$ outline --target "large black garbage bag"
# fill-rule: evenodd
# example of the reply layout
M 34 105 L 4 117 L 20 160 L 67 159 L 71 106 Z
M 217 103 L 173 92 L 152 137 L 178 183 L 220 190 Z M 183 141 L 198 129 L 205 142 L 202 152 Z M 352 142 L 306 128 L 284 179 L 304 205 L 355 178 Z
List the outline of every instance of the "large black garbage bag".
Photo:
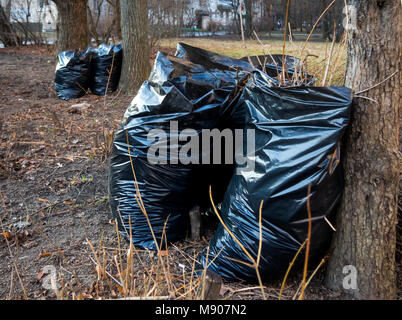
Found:
M 69 51 L 61 52 L 58 56 L 58 63 L 56 67 L 55 88 L 60 99 L 67 100 L 81 97 L 85 95 L 89 87 L 90 81 L 90 73 L 91 53 L 89 49 L 85 51 Z
M 245 110 L 244 136 L 250 130 L 255 130 L 255 152 L 247 152 L 247 158 L 255 161 L 255 168 L 249 171 L 243 170 L 233 176 L 224 198 L 220 214 L 225 224 L 233 234 L 253 257 L 257 258 L 259 243 L 259 208 L 263 199 L 262 218 L 262 251 L 259 270 L 264 280 L 278 279 L 284 274 L 297 251 L 307 237 L 308 223 L 307 202 L 308 188 L 311 184 L 311 195 L 312 233 L 310 255 L 310 261 L 314 261 L 326 250 L 331 238 L 332 232 L 324 217 L 333 222 L 335 211 L 343 190 L 343 177 L 339 157 L 339 143 L 349 121 L 351 102 L 351 91 L 343 87 L 308 87 L 280 88 L 271 86 L 262 73 L 256 73 L 241 93 L 229 116 L 236 115 L 237 110 Z M 230 280 L 256 281 L 256 274 L 254 269 L 237 261 L 251 263 L 248 257 L 221 224 L 209 245 L 209 254 L 204 253 L 201 260 L 204 266 L 210 264 L 209 268 Z
M 92 93 L 98 95 L 104 95 L 107 93 L 113 92 L 117 90 L 120 78 L 123 55 L 122 45 L 108 45 L 103 43 L 96 48 L 91 50 L 93 56 L 91 64 L 91 79 L 90 88 Z
M 197 64 L 180 57 L 167 57 L 159 52 L 150 77 L 142 86 L 126 112 L 122 123 L 115 136 L 109 169 L 109 192 L 111 211 L 119 223 L 119 231 L 126 237 L 132 237 L 134 245 L 150 249 L 156 249 L 155 238 L 158 245 L 181 239 L 186 236 L 188 213 L 190 209 L 202 202 L 201 189 L 207 196 L 209 183 L 215 179 L 222 179 L 216 172 L 216 168 L 211 165 L 183 164 L 176 154 L 189 141 L 179 140 L 182 129 L 190 129 L 192 137 L 198 136 L 203 129 L 219 128 L 221 107 L 236 86 L 239 72 L 212 62 L 217 56 L 210 54 L 208 59 L 199 60 Z M 164 130 L 158 139 L 149 139 L 151 130 Z M 192 157 L 200 162 L 204 154 L 200 152 L 199 156 Z M 150 151 L 159 146 L 159 152 L 150 155 Z M 196 50 L 189 47 L 185 48 L 194 54 Z M 252 67 L 240 60 L 241 65 Z M 179 46 L 178 50 L 184 51 L 184 47 Z M 176 128 L 172 130 L 172 121 Z M 158 132 L 153 131 L 155 138 Z M 149 226 L 152 226 L 154 237 Z M 162 159 L 164 163 L 156 163 Z M 163 232 L 167 235 L 164 239 Z

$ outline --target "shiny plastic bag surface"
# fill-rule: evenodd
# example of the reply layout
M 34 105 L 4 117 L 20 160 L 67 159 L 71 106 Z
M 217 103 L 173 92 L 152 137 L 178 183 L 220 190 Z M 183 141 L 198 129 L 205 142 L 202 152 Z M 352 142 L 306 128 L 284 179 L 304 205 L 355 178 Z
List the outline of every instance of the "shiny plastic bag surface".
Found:
M 332 223 L 343 189 L 343 174 L 340 162 L 339 144 L 349 122 L 351 103 L 351 91 L 343 87 L 307 87 L 285 88 L 271 87 L 262 73 L 255 73 L 253 79 L 249 81 L 230 111 L 229 117 L 235 116 L 237 112 L 245 115 L 245 129 L 255 131 L 255 151 L 247 153 L 247 157 L 255 161 L 255 168 L 251 171 L 243 170 L 238 174 L 234 174 L 224 197 L 220 214 L 230 233 L 221 224 L 209 245 L 209 256 L 205 252 L 202 258 L 203 265 L 210 264 L 209 268 L 226 278 L 235 281 L 241 280 L 257 281 L 255 269 L 240 262 L 251 264 L 248 254 L 257 262 L 260 239 L 260 227 L 262 234 L 262 241 L 259 270 L 263 279 L 277 279 L 284 275 L 291 261 L 302 244 L 307 238 L 309 218 L 307 208 L 308 196 L 311 205 L 312 227 L 310 254 L 310 261 L 315 261 L 327 249 L 333 232 L 325 218 Z M 260 203 L 264 203 L 261 211 L 262 223 L 259 224 Z M 241 243 L 244 249 L 241 248 L 235 238 Z M 312 191 L 308 195 L 309 185 Z
M 202 164 L 201 160 L 210 150 L 203 151 L 188 164 L 183 164 L 179 157 L 179 152 L 189 139 L 180 139 L 185 129 L 191 137 L 198 137 L 203 129 L 219 128 L 221 119 L 221 107 L 232 93 L 242 73 L 233 67 L 236 63 L 247 68 L 251 68 L 249 64 L 239 60 L 228 58 L 188 46 L 179 45 L 177 57 L 167 57 L 161 53 L 158 54 L 149 79 L 142 86 L 126 112 L 122 123 L 115 136 L 113 149 L 110 161 L 109 188 L 111 211 L 119 223 L 119 230 L 124 236 L 132 238 L 134 245 L 151 249 L 157 248 L 155 242 L 161 247 L 170 242 L 185 237 L 188 229 L 188 212 L 196 205 L 209 205 L 208 194 L 208 184 L 213 184 L 224 193 L 231 174 L 231 168 L 227 167 L 224 174 L 221 167 L 210 164 Z M 155 148 L 159 150 L 157 155 L 151 152 Z M 223 181 L 222 175 L 226 175 L 226 184 Z M 197 54 L 202 55 L 203 59 L 197 59 Z M 230 63 L 231 68 L 225 64 Z
M 89 87 L 90 81 L 90 68 L 92 54 L 89 49 L 85 51 L 67 51 L 61 52 L 58 56 L 58 63 L 56 67 L 55 84 L 55 88 L 59 98 L 64 100 L 68 100 L 81 97 L 85 95 Z
M 116 91 L 118 87 L 120 78 L 123 55 L 123 50 L 121 45 L 113 45 L 115 44 L 108 45 L 103 43 L 98 47 L 91 50 L 93 56 L 91 63 L 91 77 L 90 88 L 92 93 L 100 96 Z

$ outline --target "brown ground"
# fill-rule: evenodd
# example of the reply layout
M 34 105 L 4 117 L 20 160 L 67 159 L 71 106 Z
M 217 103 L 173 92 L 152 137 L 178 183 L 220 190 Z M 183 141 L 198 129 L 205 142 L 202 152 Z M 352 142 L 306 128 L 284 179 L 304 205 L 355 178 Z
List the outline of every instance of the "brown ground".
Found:
M 57 298 L 73 299 L 120 298 L 124 292 L 112 278 L 98 280 L 96 259 L 105 260 L 106 270 L 119 281 L 119 273 L 114 264 L 113 256 L 118 257 L 118 242 L 114 224 L 110 222 L 107 187 L 107 159 L 111 134 L 118 127 L 124 112 L 132 98 L 118 93 L 105 97 L 87 95 L 75 101 L 66 102 L 58 99 L 53 86 L 55 63 L 52 47 L 29 48 L 16 51 L 0 49 L 0 129 L 0 299 L 53 299 Z M 180 289 L 182 270 L 178 264 L 184 265 L 189 272 L 192 267 L 192 258 L 198 256 L 209 242 L 205 239 L 199 242 L 181 241 L 169 250 L 167 261 L 170 275 L 176 276 L 175 282 L 176 290 L 175 299 L 186 290 Z M 149 271 L 162 284 L 149 295 L 165 295 L 164 282 L 167 272 L 159 270 L 153 254 L 140 251 L 145 266 L 135 263 L 136 294 L 146 294 L 152 286 L 146 287 L 143 275 Z M 251 285 L 226 283 L 221 293 L 221 298 L 250 299 L 261 299 L 261 292 Z M 307 299 L 331 299 L 346 298 L 337 292 L 331 292 L 322 286 L 323 274 L 321 270 L 311 283 L 306 296 Z M 54 266 L 57 272 L 59 291 L 45 289 L 42 285 L 46 279 L 46 266 Z M 295 275 L 290 278 L 283 297 L 291 300 L 300 282 L 300 275 Z M 280 282 L 267 285 L 266 294 L 269 299 L 277 299 L 280 287 Z M 89 107 L 82 109 L 71 109 L 72 104 L 87 102 Z M 128 248 L 127 242 L 121 242 L 122 252 Z M 91 244 L 99 252 L 97 257 L 92 253 Z M 194 297 L 190 293 L 187 298 Z

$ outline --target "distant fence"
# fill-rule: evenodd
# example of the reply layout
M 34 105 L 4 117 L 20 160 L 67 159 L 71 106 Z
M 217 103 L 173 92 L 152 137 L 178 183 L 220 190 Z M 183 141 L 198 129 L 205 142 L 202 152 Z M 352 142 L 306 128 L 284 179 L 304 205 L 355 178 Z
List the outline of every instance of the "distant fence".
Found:
M 28 22 L 30 23 L 24 22 L 20 22 L 16 23 L 12 23 L 14 29 L 17 30 L 22 30 L 20 29 L 28 30 L 31 32 L 35 33 L 39 33 L 42 32 L 43 28 L 43 24 L 41 23 L 36 23 Z

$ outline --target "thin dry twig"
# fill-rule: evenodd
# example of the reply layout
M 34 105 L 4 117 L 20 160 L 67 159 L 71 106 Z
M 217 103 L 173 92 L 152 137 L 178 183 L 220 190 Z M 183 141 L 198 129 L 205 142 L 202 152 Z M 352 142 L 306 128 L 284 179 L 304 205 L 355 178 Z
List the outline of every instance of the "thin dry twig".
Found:
M 308 187 L 307 202 L 308 223 L 308 234 L 307 236 L 306 245 L 305 260 L 303 273 L 302 288 L 299 298 L 299 300 L 303 300 L 306 287 L 306 281 L 308 266 L 309 255 L 311 238 L 312 224 L 311 206 L 310 202 L 311 192 L 311 185 L 310 183 Z
M 396 75 L 399 71 L 400 70 L 397 70 L 385 79 L 378 83 L 370 87 L 360 91 L 356 92 L 355 91 L 355 96 L 360 94 L 363 93 L 364 93 L 377 87 L 389 80 Z
M 333 231 L 336 232 L 336 229 L 335 228 L 325 216 L 324 215 L 324 219 Z
M 320 268 L 326 261 L 328 258 L 328 256 L 327 256 L 323 258 L 319 264 L 315 269 L 305 284 L 306 289 L 307 287 L 316 274 Z M 302 283 L 301 283 L 295 293 L 292 299 L 295 300 L 302 287 Z
M 285 27 L 283 41 L 282 60 L 282 78 L 281 80 L 285 83 L 285 61 L 286 40 L 287 33 L 288 17 L 289 12 L 290 0 L 287 0 L 286 12 L 285 21 Z
M 321 20 L 322 18 L 326 13 L 333 5 L 336 1 L 337 0 L 333 0 L 322 13 L 317 20 L 313 26 L 308 36 L 301 49 L 300 54 L 300 58 L 302 55 L 303 51 L 304 51 L 306 46 L 310 39 L 316 27 Z
M 324 77 L 322 81 L 322 86 L 325 86 L 328 74 L 329 68 L 330 66 L 333 53 L 334 46 L 336 38 L 336 24 L 334 23 L 333 41 L 332 41 L 329 55 L 325 72 Z
M 285 287 L 286 281 L 291 270 L 297 258 L 301 251 L 304 247 L 306 243 L 306 241 L 304 241 L 301 246 L 300 246 L 293 259 L 289 265 L 288 269 L 287 270 L 283 280 L 282 283 L 278 299 L 281 300 L 282 294 Z
M 244 253 L 245 253 L 252 263 L 250 266 L 254 267 L 257 277 L 264 299 L 266 298 L 265 293 L 263 289 L 264 287 L 262 283 L 262 281 L 259 270 L 259 264 L 261 251 L 262 241 L 262 224 L 261 222 L 262 218 L 262 214 L 263 200 L 261 203 L 259 213 L 259 231 L 260 235 L 259 250 L 257 258 L 257 260 L 256 261 L 243 245 L 231 231 L 226 225 L 219 214 L 214 202 L 212 195 L 212 189 L 210 185 L 209 189 L 210 199 L 213 209 L 219 220 L 222 225 L 225 229 L 240 247 Z M 233 258 L 229 259 L 233 260 Z
M 244 31 L 243 20 L 242 16 L 243 16 L 242 10 L 242 6 L 241 3 L 239 7 L 240 9 L 240 19 L 241 33 L 243 45 L 246 52 L 247 56 L 249 62 L 252 66 L 254 69 L 254 65 L 250 57 L 247 45 L 245 40 Z

